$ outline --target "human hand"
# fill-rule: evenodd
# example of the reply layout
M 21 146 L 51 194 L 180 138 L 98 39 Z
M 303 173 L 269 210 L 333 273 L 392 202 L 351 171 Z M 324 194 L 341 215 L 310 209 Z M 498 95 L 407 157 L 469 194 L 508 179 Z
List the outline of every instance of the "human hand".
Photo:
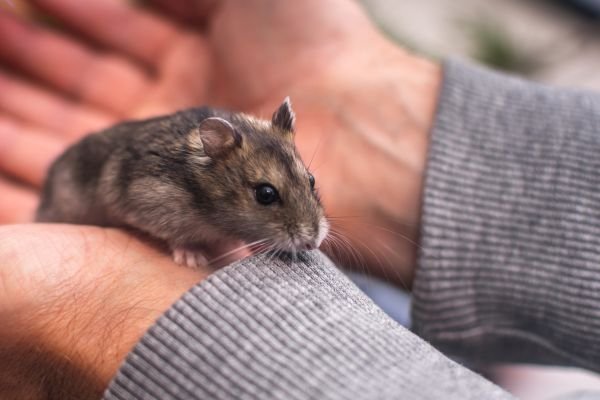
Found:
M 28 222 L 32 219 L 37 202 L 37 193 L 43 181 L 48 165 L 66 146 L 89 132 L 103 128 L 124 119 L 149 116 L 203 103 L 206 99 L 207 67 L 210 60 L 205 39 L 200 35 L 147 12 L 132 8 L 121 0 L 84 2 L 64 0 L 31 2 L 54 17 L 59 25 L 81 31 L 80 35 L 71 35 L 46 28 L 39 23 L 13 16 L 0 8 L 0 136 L 0 223 Z
M 0 386 L 3 398 L 26 399 L 78 399 L 99 398 L 126 355 L 153 322 L 186 291 L 207 276 L 211 271 L 207 269 L 195 270 L 175 266 L 168 256 L 160 252 L 119 230 L 62 225 L 29 224 L 0 226 L 0 369 Z
M 0 221 L 28 220 L 36 203 L 35 194 L 48 164 L 65 145 L 85 133 L 123 118 L 147 116 L 205 103 L 266 116 L 286 95 L 291 95 L 298 118 L 297 145 L 314 172 L 326 209 L 358 254 L 358 263 L 367 263 L 371 270 L 395 281 L 410 284 L 415 256 L 422 181 L 428 138 L 439 82 L 439 67 L 412 56 L 392 44 L 376 31 L 357 4 L 350 0 L 316 1 L 221 0 L 196 2 L 155 0 L 161 6 L 188 10 L 201 30 L 195 30 L 169 19 L 126 5 L 120 1 L 35 0 L 35 4 L 65 25 L 83 33 L 78 36 L 53 33 L 39 26 L 25 25 L 6 15 L 0 16 L 0 61 L 49 85 L 50 91 L 2 72 L 0 76 L 0 169 L 32 187 L 34 191 L 0 181 L 0 190 L 7 194 L 0 202 Z M 91 50 L 89 42 L 100 45 L 101 52 Z M 202 9 L 196 14 L 191 11 L 194 4 Z M 76 98 L 67 102 L 57 94 Z

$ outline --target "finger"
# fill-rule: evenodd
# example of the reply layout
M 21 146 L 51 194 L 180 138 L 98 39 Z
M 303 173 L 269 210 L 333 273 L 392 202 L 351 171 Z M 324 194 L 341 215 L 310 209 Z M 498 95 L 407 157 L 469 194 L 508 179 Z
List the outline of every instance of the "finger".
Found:
M 41 186 L 50 163 L 62 152 L 67 145 L 66 141 L 45 132 L 28 127 L 13 120 L 0 116 L 0 170 L 3 174 L 12 176 L 26 183 L 36 187 Z
M 8 14 L 0 12 L 0 60 L 41 80 L 67 94 L 118 114 L 123 114 L 135 104 L 149 84 L 146 74 L 140 69 L 125 59 L 99 54 L 64 36 L 26 22 Z
M 0 10 L 5 10 L 12 13 L 19 15 L 29 15 L 31 12 L 30 6 L 24 2 L 17 0 L 18 1 L 12 0 L 6 0 L 4 1 L 0 1 Z
M 216 8 L 217 4 L 217 0 L 204 0 L 200 1 L 196 0 L 151 0 L 150 2 L 160 9 L 181 20 L 188 22 L 202 23 L 206 21 Z
M 178 35 L 178 31 L 176 27 L 167 21 L 147 11 L 132 6 L 121 0 L 35 0 L 34 3 L 66 24 L 85 34 L 102 45 L 112 49 L 116 49 L 149 65 L 155 65 L 161 60 L 161 56 Z
M 222 267 L 249 256 L 252 255 L 251 246 L 243 243 L 244 242 L 230 242 L 228 243 L 224 243 L 208 248 L 206 252 L 210 266 L 214 268 L 220 268 Z
M 62 137 L 71 138 L 80 137 L 87 133 L 111 125 L 116 119 L 110 115 L 73 102 L 27 83 L 16 77 L 0 71 L 0 111 L 4 111 L 4 113 L 51 131 L 59 133 Z
M 0 224 L 12 224 L 28 222 L 32 221 L 38 201 L 38 197 L 34 191 L 15 184 L 0 176 Z

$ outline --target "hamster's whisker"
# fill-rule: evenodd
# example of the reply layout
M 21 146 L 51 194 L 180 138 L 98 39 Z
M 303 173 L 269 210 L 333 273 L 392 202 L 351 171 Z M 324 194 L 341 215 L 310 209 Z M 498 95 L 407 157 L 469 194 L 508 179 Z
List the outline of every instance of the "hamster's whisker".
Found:
M 281 249 L 276 246 L 274 242 L 268 250 L 268 252 L 267 259 L 269 263 L 273 262 L 274 259 L 279 257 L 281 253 Z
M 339 232 L 336 232 L 340 241 L 344 246 L 346 248 L 354 266 L 358 267 L 362 272 L 367 273 L 368 271 L 367 264 L 365 260 L 363 255 L 360 253 L 346 236 Z
M 351 224 L 352 223 L 359 224 L 385 232 L 389 233 L 409 243 L 419 249 L 423 248 L 415 241 L 408 236 L 408 235 L 398 231 L 390 229 L 374 223 L 359 216 L 353 217 L 335 217 L 327 216 L 328 219 L 332 220 L 332 225 L 335 224 L 339 227 L 345 223 Z M 415 226 L 407 223 L 403 225 L 408 228 L 412 228 Z M 347 219 L 350 218 L 357 218 L 351 221 Z
M 362 256 L 356 250 L 347 237 L 342 233 L 334 228 L 330 228 L 330 235 L 325 240 L 326 243 L 331 243 L 332 250 L 335 250 L 335 255 L 339 258 L 344 258 L 347 260 L 339 260 L 353 266 L 358 267 L 366 272 L 366 264 Z
M 363 218 L 362 216 L 358 215 L 348 215 L 338 216 L 326 215 L 326 218 L 329 220 L 341 220 L 353 218 Z
M 382 261 L 378 255 L 378 253 L 372 250 L 371 246 L 367 245 L 366 243 L 359 239 L 355 238 L 358 244 L 368 251 L 373 257 L 383 276 L 386 281 L 395 281 L 389 278 L 397 278 L 405 289 L 408 289 L 408 286 L 404 280 L 399 270 L 386 268 L 386 264 L 382 263 Z M 398 254 L 393 249 L 378 241 L 377 244 L 389 252 L 393 254 Z M 381 254 L 385 259 L 388 265 L 394 265 L 387 256 L 382 251 Z M 371 271 L 367 270 L 368 275 L 374 275 Z
M 273 256 L 275 258 L 280 258 L 283 251 L 283 250 L 279 248 L 274 251 Z
M 274 243 L 269 239 L 263 239 L 262 242 L 257 245 L 256 246 L 253 250 L 253 251 L 255 255 L 268 253 L 270 251 L 274 248 Z
M 361 259 L 369 258 L 371 261 L 364 264 L 374 263 L 371 268 L 367 268 L 361 263 L 357 265 L 364 272 L 369 275 L 380 275 L 386 278 L 391 278 L 400 285 L 407 287 L 404 276 L 400 267 L 394 267 L 394 260 L 403 260 L 403 253 L 392 244 L 382 240 L 369 240 L 368 243 L 359 238 L 353 237 L 354 245 L 347 245 L 347 251 L 353 255 L 357 252 L 362 256 Z M 345 223 L 359 224 L 371 230 L 384 232 L 398 238 L 403 242 L 408 243 L 416 249 L 422 249 L 422 246 L 406 234 L 371 222 L 363 218 L 357 216 L 354 220 L 350 221 L 344 217 L 334 217 L 332 219 L 332 226 L 331 230 L 335 235 L 343 237 L 342 231 Z M 375 269 L 373 267 L 377 268 L 379 272 L 374 273 Z M 366 258 L 362 258 L 367 253 Z
M 264 238 L 258 247 L 254 254 L 257 255 L 266 255 L 268 263 L 271 259 L 271 254 L 276 247 L 275 243 L 272 239 Z
M 216 262 L 220 261 L 237 252 L 241 250 L 249 249 L 253 246 L 259 245 L 264 242 L 266 241 L 266 239 L 262 239 L 257 241 L 246 244 L 243 245 L 231 250 L 216 257 L 210 260 L 209 259 L 209 264 L 212 264 Z
M 399 281 L 402 285 L 405 290 L 410 290 L 410 287 L 408 286 L 399 270 L 395 269 L 393 269 L 394 272 Z M 398 254 L 398 251 L 396 250 L 384 243 L 379 243 L 380 246 L 389 253 L 395 256 L 396 255 Z M 386 260 L 388 261 L 388 265 L 392 265 L 389 261 L 389 260 L 386 256 Z
M 327 134 L 322 134 L 314 150 L 308 165 L 307 168 L 308 169 L 310 170 L 310 168 L 314 159 L 314 158 L 320 147 L 326 135 Z
M 269 240 L 265 240 L 260 246 L 258 250 L 254 252 L 254 255 L 265 255 L 266 257 L 266 261 L 267 263 L 271 263 L 274 259 L 273 255 L 275 248 L 276 250 L 275 244 L 271 241 Z
M 356 223 L 360 224 L 375 225 L 370 221 L 368 219 L 368 217 L 361 215 L 327 215 L 327 219 L 334 221 L 338 221 L 350 223 Z M 402 226 L 406 228 L 410 228 L 414 229 L 419 227 L 418 223 L 409 222 L 404 219 L 389 217 L 386 218 L 398 225 Z
M 383 273 L 384 277 L 386 281 L 391 281 L 388 277 L 388 272 L 389 272 L 387 268 L 385 268 L 385 265 L 392 265 L 392 264 L 389 258 L 382 252 L 381 251 L 379 255 L 377 251 L 373 251 L 371 247 L 365 243 L 359 240 L 364 247 L 373 255 L 380 267 Z M 384 258 L 385 262 L 385 264 L 383 264 L 379 256 L 380 255 Z M 378 245 L 381 245 L 381 242 L 377 242 Z
M 416 242 L 406 235 L 401 233 L 381 226 L 374 224 L 365 222 L 365 224 L 369 225 L 374 228 L 387 232 L 400 238 L 405 240 L 410 243 L 416 247 L 422 250 L 422 246 L 421 246 Z

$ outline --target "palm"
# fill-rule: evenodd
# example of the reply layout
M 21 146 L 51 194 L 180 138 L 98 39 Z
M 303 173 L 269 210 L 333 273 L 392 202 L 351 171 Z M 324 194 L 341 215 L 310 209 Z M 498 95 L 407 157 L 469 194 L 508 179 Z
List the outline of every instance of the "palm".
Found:
M 403 69 L 407 56 L 379 36 L 353 0 L 330 0 L 325 8 L 321 0 L 290 1 L 244 0 L 220 0 L 217 7 L 193 20 L 202 30 L 127 5 L 121 0 L 95 0 L 83 3 L 75 0 L 35 0 L 36 4 L 71 29 L 82 32 L 80 36 L 68 36 L 0 14 L 0 140 L 0 223 L 29 221 L 37 204 L 37 192 L 50 162 L 69 143 L 87 133 L 127 118 L 142 118 L 202 104 L 224 107 L 267 117 L 284 96 L 291 95 L 299 120 L 296 141 L 300 151 L 315 173 L 328 212 L 336 216 L 360 216 L 371 221 L 388 212 L 402 220 L 417 218 L 420 177 L 427 138 L 421 132 L 427 130 L 434 104 L 422 104 L 419 94 L 432 91 L 429 65 L 419 65 L 416 75 Z M 416 238 L 416 225 L 407 226 L 384 220 L 382 229 L 366 234 L 363 226 L 354 227 L 354 232 L 367 235 L 366 241 L 397 242 L 396 232 Z M 151 0 L 167 8 L 181 7 L 188 18 L 190 5 L 210 4 L 210 0 Z M 416 250 L 408 241 L 401 250 L 385 257 L 397 264 Z M 389 186 L 389 176 L 369 174 L 374 169 L 391 172 L 401 185 Z M 394 200 L 374 207 L 372 197 L 382 193 Z M 3 73 L 2 65 L 23 72 L 30 80 Z M 403 158 L 386 156 L 391 148 Z
M 306 31 L 299 23 L 297 14 L 311 15 L 309 2 L 302 3 L 293 15 L 278 5 L 268 13 L 252 12 L 262 0 L 242 2 L 234 0 L 222 3 L 210 20 L 208 33 L 201 33 L 162 17 L 132 8 L 117 0 L 86 2 L 86 7 L 78 7 L 71 1 L 37 0 L 36 5 L 68 27 L 83 32 L 81 36 L 71 37 L 24 21 L 0 12 L 0 66 L 18 70 L 31 80 L 0 70 L 0 189 L 0 223 L 29 221 L 37 201 L 36 191 L 42 181 L 48 165 L 65 146 L 87 133 L 126 118 L 146 117 L 200 104 L 210 104 L 263 114 L 306 80 L 303 76 L 314 76 L 320 65 L 313 61 L 339 44 L 329 40 L 327 47 L 316 46 L 320 33 Z M 335 24 L 322 24 L 324 29 L 336 30 Z M 341 0 L 341 4 L 352 10 L 351 3 Z M 272 32 L 260 31 L 257 27 L 268 27 Z M 366 24 L 358 12 L 356 18 Z M 99 44 L 103 51 L 93 50 Z
M 307 0 L 300 2 L 270 2 L 262 0 L 247 1 L 231 0 L 222 2 L 211 19 L 208 29 L 207 37 L 214 52 L 217 76 L 215 92 L 224 102 L 247 106 L 261 104 L 274 96 L 278 97 L 309 78 L 316 78 L 324 74 L 337 55 L 344 55 L 346 59 L 356 59 L 356 53 L 360 51 L 356 38 L 363 42 L 374 32 L 369 22 L 354 2 L 346 0 L 332 0 L 324 8 L 320 0 Z

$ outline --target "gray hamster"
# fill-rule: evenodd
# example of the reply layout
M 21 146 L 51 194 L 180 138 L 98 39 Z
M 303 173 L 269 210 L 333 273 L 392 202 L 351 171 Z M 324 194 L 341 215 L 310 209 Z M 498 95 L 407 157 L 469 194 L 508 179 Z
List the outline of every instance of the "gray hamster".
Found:
M 171 115 L 138 121 L 125 122 L 86 137 L 66 150 L 51 166 L 44 186 L 36 220 L 42 222 L 56 222 L 130 228 L 140 231 L 167 244 L 177 263 L 193 267 L 206 262 L 205 249 L 227 240 L 261 244 L 272 249 L 294 252 L 318 248 L 328 232 L 329 226 L 315 187 L 314 178 L 303 163 L 294 144 L 295 116 L 288 97 L 267 122 L 248 115 L 205 107 L 185 110 Z

